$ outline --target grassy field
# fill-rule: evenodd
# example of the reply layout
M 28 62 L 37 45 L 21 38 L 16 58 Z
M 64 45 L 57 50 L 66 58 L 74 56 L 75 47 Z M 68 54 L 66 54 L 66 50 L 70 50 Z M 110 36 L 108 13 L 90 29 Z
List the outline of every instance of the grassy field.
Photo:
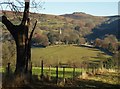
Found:
M 56 46 L 49 46 L 46 48 L 32 48 L 32 58 L 33 64 L 36 63 L 40 64 L 40 60 L 44 60 L 44 64 L 45 63 L 53 64 L 61 62 L 64 63 L 78 63 L 85 60 L 101 60 L 98 58 L 98 54 L 102 53 L 101 54 L 106 58 L 111 56 L 104 54 L 105 53 L 97 49 L 93 48 L 81 47 L 69 45 L 58 45 Z
M 100 75 L 89 76 L 87 79 L 89 80 L 100 81 L 104 83 L 113 84 L 120 84 L 119 77 L 120 79 L 119 73 L 115 72 L 108 72 L 104 73 Z M 69 79 L 73 78 L 73 68 L 66 68 L 65 71 L 65 78 L 71 78 Z M 39 67 L 33 67 L 32 71 L 33 75 L 38 75 L 39 78 L 41 73 L 41 68 Z M 76 77 L 81 75 L 81 72 L 85 72 L 86 70 L 80 68 L 76 68 L 75 71 L 75 75 Z M 56 76 L 56 69 L 55 68 L 51 68 L 51 75 L 49 76 L 54 77 Z M 63 78 L 63 68 L 59 68 L 58 71 L 59 69 L 59 75 L 58 73 L 59 78 Z M 49 68 L 45 67 L 44 70 L 44 75 L 49 75 Z
M 120 84 L 119 77 L 120 79 L 119 73 L 115 72 L 108 72 L 104 73 L 100 75 L 89 76 L 87 79 L 88 80 L 101 82 L 109 84 L 115 84 L 113 85 L 118 84 Z M 45 76 L 50 75 L 50 76 L 55 78 L 56 74 L 56 68 L 53 68 L 52 66 L 50 74 L 49 72 L 49 68 L 48 67 L 44 67 L 44 74 Z M 69 79 L 73 78 L 73 68 L 66 68 L 65 71 L 65 78 L 69 78 Z M 38 77 L 38 79 L 40 79 L 41 69 L 40 67 L 33 67 L 32 70 L 32 75 L 37 75 Z M 81 72 L 85 72 L 85 70 L 80 68 L 76 68 L 75 71 L 75 75 L 76 77 L 81 75 Z M 60 71 L 58 72 L 59 74 L 58 73 L 59 78 L 63 78 L 63 68 L 59 68 L 58 70 Z M 0 68 L 0 74 L 1 72 L 5 73 L 5 68 Z

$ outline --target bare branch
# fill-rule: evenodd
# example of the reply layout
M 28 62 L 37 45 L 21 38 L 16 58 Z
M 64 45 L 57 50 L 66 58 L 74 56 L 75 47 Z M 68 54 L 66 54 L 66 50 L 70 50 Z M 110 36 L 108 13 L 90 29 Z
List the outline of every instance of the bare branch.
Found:
M 17 32 L 19 30 L 17 30 L 15 25 L 14 25 L 8 20 L 6 16 L 3 15 L 2 18 L 2 22 L 7 28 L 9 32 L 10 32 L 14 39 L 16 38 Z
M 44 2 L 41 0 L 39 2 L 34 0 L 31 1 L 31 4 L 30 1 L 30 0 L 23 0 L 25 1 L 25 2 L 24 2 L 19 0 L 15 0 L 14 2 L 9 0 L 5 1 L 0 2 L 0 10 L 1 8 L 3 12 L 4 11 L 8 9 L 9 10 L 13 11 L 15 13 L 13 13 L 15 17 L 17 17 L 21 22 L 21 19 L 19 15 L 20 12 L 24 12 L 23 11 L 25 7 L 25 3 L 26 2 L 28 2 L 29 1 L 29 4 L 30 4 L 29 7 L 30 8 L 34 9 L 34 11 L 38 11 L 44 9 L 43 6 L 45 2 Z M 4 6 L 3 7 L 3 5 L 4 5 Z M 25 21 L 24 20 L 24 22 L 25 22 Z
M 33 34 L 37 24 L 37 19 L 36 21 L 32 31 L 31 32 L 29 39 L 29 43 L 31 41 Z
M 2 22 L 7 28 L 11 33 L 11 29 L 12 29 L 14 25 L 8 20 L 6 16 L 2 16 Z
M 24 25 L 25 25 L 26 22 L 29 17 L 29 3 L 31 2 L 25 2 L 25 7 L 23 17 L 21 24 Z

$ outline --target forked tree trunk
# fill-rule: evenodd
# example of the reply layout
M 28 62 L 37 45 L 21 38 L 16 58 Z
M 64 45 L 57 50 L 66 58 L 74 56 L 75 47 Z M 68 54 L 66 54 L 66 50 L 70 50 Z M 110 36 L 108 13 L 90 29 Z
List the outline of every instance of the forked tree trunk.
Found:
M 8 20 L 6 16 L 2 16 L 2 22 L 7 28 L 13 37 L 15 41 L 16 45 L 17 56 L 16 61 L 16 65 L 15 74 L 18 74 L 31 72 L 31 40 L 35 27 L 37 23 L 37 20 L 34 27 L 29 37 L 28 38 L 29 25 L 30 21 L 29 16 L 29 2 L 31 1 L 27 0 L 25 3 L 25 7 L 23 15 L 23 17 L 22 21 L 20 25 L 14 25 Z
M 17 39 L 17 41 L 15 41 L 16 43 L 17 56 L 16 67 L 15 73 L 19 73 L 22 72 L 22 73 L 26 72 L 26 63 L 28 59 L 28 54 L 27 56 L 28 49 L 27 51 L 28 47 L 28 41 L 27 43 L 28 37 L 28 31 L 27 27 L 23 26 L 24 27 L 22 28 L 21 28 L 22 26 L 19 26 L 21 27 L 16 30 L 20 29 L 18 32 Z

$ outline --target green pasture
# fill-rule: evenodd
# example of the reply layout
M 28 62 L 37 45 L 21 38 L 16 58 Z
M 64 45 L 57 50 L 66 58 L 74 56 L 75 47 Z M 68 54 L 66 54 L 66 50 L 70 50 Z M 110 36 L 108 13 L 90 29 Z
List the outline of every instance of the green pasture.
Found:
M 33 64 L 35 63 L 40 64 L 40 60 L 44 60 L 44 64 L 52 64 L 61 63 L 59 62 L 64 63 L 79 63 L 83 61 L 92 60 L 102 60 L 97 56 L 101 53 L 103 57 L 104 58 L 102 59 L 107 58 L 111 56 L 107 55 L 103 52 L 97 49 L 93 48 L 81 47 L 70 45 L 58 45 L 54 46 L 49 46 L 45 48 L 32 48 L 32 60 Z
M 104 73 L 100 75 L 89 76 L 88 79 L 89 80 L 101 81 L 105 83 L 112 84 L 120 84 L 119 78 L 119 76 L 120 78 L 119 73 L 115 72 L 107 72 L 105 73 Z M 53 68 L 51 68 L 51 72 L 49 75 L 49 68 L 48 67 L 44 67 L 44 74 L 45 76 L 50 75 L 51 77 L 55 77 L 56 75 L 56 68 L 51 67 Z M 73 68 L 65 68 L 65 78 L 73 78 Z M 38 75 L 40 77 L 41 72 L 41 68 L 39 67 L 33 67 L 32 71 L 33 75 Z M 75 75 L 76 77 L 81 75 L 81 72 L 85 72 L 86 70 L 79 68 L 75 68 Z M 59 78 L 63 78 L 63 68 L 60 68 L 58 69 L 59 73 L 58 74 Z

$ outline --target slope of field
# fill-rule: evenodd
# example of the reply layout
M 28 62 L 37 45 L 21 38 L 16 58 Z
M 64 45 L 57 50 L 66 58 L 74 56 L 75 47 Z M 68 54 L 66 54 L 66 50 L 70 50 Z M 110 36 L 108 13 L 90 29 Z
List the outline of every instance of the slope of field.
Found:
M 98 57 L 99 54 L 102 54 L 104 58 L 105 57 L 110 57 L 99 50 L 94 48 L 81 47 L 69 45 L 63 45 L 59 46 L 50 46 L 46 48 L 32 48 L 32 58 L 33 64 L 36 63 L 40 63 L 40 60 L 44 60 L 45 64 L 52 64 L 61 63 L 59 62 L 64 63 L 79 63 L 85 60 L 101 60 Z

